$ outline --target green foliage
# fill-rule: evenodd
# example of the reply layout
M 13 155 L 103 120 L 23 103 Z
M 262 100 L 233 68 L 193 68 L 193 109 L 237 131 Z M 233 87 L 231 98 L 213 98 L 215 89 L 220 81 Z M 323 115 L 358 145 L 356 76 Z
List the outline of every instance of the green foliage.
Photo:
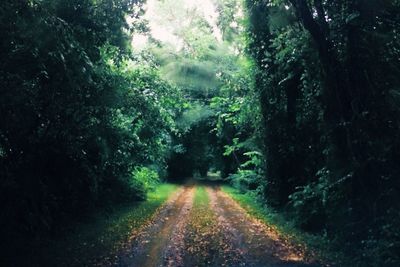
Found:
M 147 193 L 146 201 L 138 202 L 115 206 L 111 211 L 105 212 L 97 212 L 88 219 L 75 225 L 71 229 L 69 228 L 58 238 L 46 241 L 47 242 L 43 247 L 38 247 L 36 243 L 31 245 L 35 248 L 30 252 L 34 255 L 26 255 L 25 259 L 29 259 L 29 262 L 21 262 L 25 266 L 29 265 L 46 266 L 89 266 L 102 263 L 115 264 L 116 256 L 131 237 L 133 231 L 137 230 L 152 217 L 157 210 L 178 188 L 176 185 L 168 184 L 160 184 L 152 191 Z
M 178 90 L 160 78 L 158 70 L 149 62 L 140 61 L 132 56 L 130 46 L 130 31 L 141 30 L 142 24 L 127 25 L 126 16 L 137 16 L 139 1 L 123 0 L 88 1 L 2 1 L 0 5 L 0 26 L 3 37 L 0 43 L 0 96 L 0 149 L 0 193 L 4 198 L 1 204 L 3 212 L 0 234 L 9 245 L 2 253 L 4 261 L 12 259 L 25 239 L 42 239 L 72 218 L 80 217 L 96 208 L 134 199 L 144 198 L 146 191 L 152 186 L 153 178 L 152 173 L 143 174 L 138 186 L 129 186 L 136 166 L 153 166 L 162 173 L 170 147 L 171 134 L 176 129 L 174 121 L 182 101 Z
M 172 62 L 167 65 L 163 67 L 163 74 L 165 78 L 175 83 L 179 86 L 183 88 L 194 98 L 201 98 L 208 97 L 216 94 L 216 90 L 219 86 L 215 74 L 217 70 L 215 63 L 206 61 L 200 62 L 198 60 L 188 59 L 182 59 L 177 62 Z
M 173 148 L 168 164 L 170 178 L 177 178 L 194 175 L 205 176 L 209 168 L 224 169 L 223 173 L 224 177 L 236 171 L 240 164 L 233 159 L 233 155 L 223 156 L 224 146 L 229 145 L 235 127 L 240 128 L 245 124 L 251 126 L 255 116 L 253 99 L 254 95 L 249 90 L 252 79 L 250 65 L 246 57 L 240 54 L 243 45 L 241 41 L 243 28 L 241 24 L 242 17 L 236 8 L 241 8 L 241 3 L 237 1 L 228 1 L 215 3 L 216 10 L 220 16 L 214 22 L 199 9 L 192 8 L 181 1 L 167 1 L 156 3 L 156 13 L 160 15 L 153 21 L 174 37 L 169 40 L 151 41 L 147 49 L 153 56 L 161 71 L 161 76 L 181 90 L 187 102 L 179 110 L 176 122 L 177 130 L 172 138 Z M 225 129 L 232 126 L 231 130 Z M 247 156 L 239 155 L 244 158 Z
M 318 181 L 302 186 L 296 187 L 297 191 L 289 196 L 290 201 L 289 204 L 294 208 L 295 219 L 300 226 L 304 229 L 314 230 L 317 229 L 323 225 L 326 219 L 325 216 L 325 210 L 328 209 L 327 203 L 328 199 L 329 189 L 329 184 L 328 179 L 329 175 L 329 171 L 325 169 L 318 171 L 319 178 Z
M 236 189 L 228 186 L 223 186 L 222 190 L 229 195 L 243 207 L 252 216 L 260 220 L 271 227 L 273 230 L 278 232 L 280 236 L 294 242 L 294 245 L 298 245 L 305 248 L 310 255 L 304 255 L 314 258 L 314 260 L 323 262 L 324 263 L 333 264 L 341 266 L 351 266 L 351 263 L 344 261 L 346 260 L 342 252 L 334 247 L 331 241 L 324 235 L 316 235 L 299 230 L 296 224 L 290 219 L 290 214 L 286 218 L 282 213 L 278 212 L 268 205 L 263 204 L 263 200 L 259 195 L 255 195 L 253 191 L 247 191 L 246 193 L 242 193 Z
M 202 122 L 206 121 L 211 118 L 210 117 L 214 115 L 211 109 L 207 106 L 195 102 L 183 111 L 180 117 L 177 122 L 177 125 L 182 133 L 183 133 L 187 132 L 191 130 L 193 126 Z
M 252 1 L 222 0 L 213 2 L 219 16 L 214 21 L 195 8 L 186 7 L 183 0 L 157 1 L 155 23 L 169 25 L 170 43 L 154 38 L 142 18 L 142 1 L 130 0 L 42 0 L 3 0 L 0 5 L 0 115 L 0 189 L 2 217 L 0 234 L 9 245 L 2 253 L 13 259 L 25 239 L 39 239 L 55 230 L 70 217 L 79 217 L 97 207 L 134 199 L 142 199 L 168 174 L 171 179 L 207 175 L 208 170 L 215 169 L 242 191 L 254 191 L 270 205 L 287 212 L 302 229 L 325 235 L 333 241 L 328 245 L 341 247 L 357 265 L 392 266 L 398 264 L 399 195 L 400 107 L 399 103 L 400 1 L 308 1 L 300 0 Z M 131 33 L 136 31 L 149 35 L 149 45 L 139 52 L 131 48 Z
M 388 209 L 398 209 L 398 175 L 397 152 L 400 144 L 397 140 L 400 126 L 398 109 L 393 91 L 400 85 L 398 64 L 391 61 L 399 56 L 397 29 L 400 21 L 397 13 L 400 7 L 397 2 L 387 1 L 381 5 L 376 1 L 307 1 L 295 0 L 266 2 L 249 0 L 245 1 L 247 16 L 247 47 L 254 60 L 254 89 L 261 106 L 263 137 L 262 148 L 265 159 L 265 198 L 270 205 L 287 211 L 297 224 L 304 229 L 318 233 L 325 233 L 349 260 L 344 266 L 390 266 L 399 259 L 391 249 L 396 244 L 391 237 L 382 234 L 382 225 L 400 226 L 397 219 L 386 213 Z M 384 257 L 382 251 L 388 252 Z
M 139 167 L 141 168 L 137 168 L 133 171 L 131 180 L 129 181 L 129 185 L 134 191 L 139 192 L 140 196 L 144 199 L 147 195 L 147 192 L 155 190 L 156 186 L 160 183 L 160 179 L 157 172 L 149 168 L 145 167 Z
M 233 187 L 237 189 L 241 192 L 244 193 L 250 190 L 262 193 L 263 189 L 259 187 L 261 183 L 262 185 L 263 176 L 262 176 L 253 170 L 241 170 L 239 169 L 236 174 L 231 174 L 228 178 Z

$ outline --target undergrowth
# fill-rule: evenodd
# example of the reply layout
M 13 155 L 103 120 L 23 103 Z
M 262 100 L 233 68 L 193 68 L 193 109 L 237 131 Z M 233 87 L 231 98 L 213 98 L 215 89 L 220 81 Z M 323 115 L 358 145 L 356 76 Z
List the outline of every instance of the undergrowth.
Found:
M 273 210 L 259 201 L 256 195 L 250 192 L 246 193 L 242 193 L 238 190 L 229 186 L 223 186 L 222 190 L 228 194 L 244 208 L 248 213 L 250 215 L 262 221 L 273 228 L 282 236 L 290 240 L 296 244 L 301 244 L 306 246 L 306 250 L 312 254 L 319 263 L 324 263 L 328 266 L 346 266 L 343 254 L 338 251 L 333 251 L 331 242 L 327 238 L 322 235 L 315 235 L 308 233 L 306 233 L 297 228 L 293 222 L 289 220 L 283 215 Z
M 148 193 L 146 201 L 133 203 L 128 205 L 117 207 L 114 212 L 104 214 L 98 214 L 92 218 L 87 222 L 73 226 L 70 232 L 66 233 L 60 238 L 48 242 L 41 251 L 40 266 L 90 266 L 100 262 L 104 263 L 112 261 L 118 251 L 130 236 L 132 232 L 149 220 L 156 211 L 167 199 L 173 192 L 177 190 L 177 186 L 172 184 L 162 184 L 157 186 L 154 190 Z M 100 260 L 99 255 L 104 255 Z

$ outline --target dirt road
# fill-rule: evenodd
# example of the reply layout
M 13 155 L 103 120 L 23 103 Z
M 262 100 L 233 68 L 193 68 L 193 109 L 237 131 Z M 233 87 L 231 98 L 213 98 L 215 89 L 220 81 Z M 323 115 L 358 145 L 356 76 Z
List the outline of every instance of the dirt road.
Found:
M 119 257 L 116 266 L 150 267 L 163 266 L 252 266 L 256 267 L 267 266 L 285 267 L 318 266 L 305 259 L 303 251 L 278 235 L 272 228 L 253 218 L 229 196 L 215 186 L 208 186 L 186 185 L 170 198 L 168 202 L 160 208 L 151 221 L 139 231 L 133 234 L 131 240 Z

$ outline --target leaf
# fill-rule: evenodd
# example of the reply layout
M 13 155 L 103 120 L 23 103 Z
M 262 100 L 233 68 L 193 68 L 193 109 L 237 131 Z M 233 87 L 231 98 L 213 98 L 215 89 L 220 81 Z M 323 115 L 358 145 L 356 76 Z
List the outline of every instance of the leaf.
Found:
M 346 19 L 346 24 L 350 24 L 351 23 L 355 20 L 360 17 L 360 13 L 358 12 L 357 12 L 350 14 Z

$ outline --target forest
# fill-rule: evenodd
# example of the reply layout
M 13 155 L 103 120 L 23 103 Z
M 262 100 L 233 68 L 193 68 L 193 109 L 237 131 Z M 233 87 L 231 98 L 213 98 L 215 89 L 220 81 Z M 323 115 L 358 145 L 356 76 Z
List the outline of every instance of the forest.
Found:
M 1 0 L 0 5 L 0 210 L 0 266 L 339 266 L 400 266 L 400 0 L 102 0 Z

